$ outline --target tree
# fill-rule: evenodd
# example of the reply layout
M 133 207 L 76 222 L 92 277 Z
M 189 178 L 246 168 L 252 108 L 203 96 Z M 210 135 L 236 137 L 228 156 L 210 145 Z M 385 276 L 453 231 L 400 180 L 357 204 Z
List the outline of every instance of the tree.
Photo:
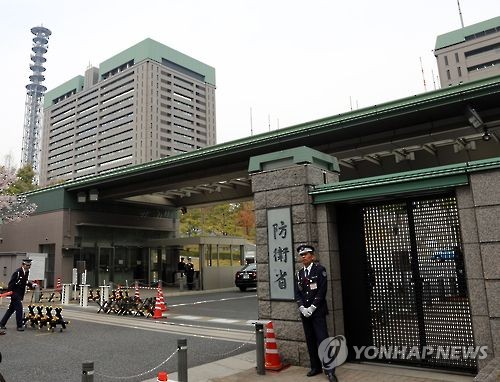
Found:
M 243 202 L 240 206 L 236 221 L 237 225 L 243 230 L 242 234 L 246 239 L 253 240 L 255 239 L 255 214 L 253 204 L 252 202 Z
M 16 179 L 12 182 L 8 188 L 6 193 L 13 195 L 17 195 L 23 193 L 35 190 L 38 186 L 34 183 L 35 173 L 31 165 L 28 164 L 18 169 Z
M 194 208 L 190 209 L 180 217 L 180 233 L 184 236 L 198 236 L 202 235 L 217 236 L 236 236 L 243 237 L 249 240 L 255 240 L 255 219 L 252 202 L 246 202 L 242 203 L 225 203 L 203 208 Z
M 15 172 L 4 167 L 5 166 L 0 166 L 0 223 L 4 223 L 18 221 L 26 217 L 34 212 L 36 208 L 36 205 L 28 202 L 26 196 L 13 194 L 15 190 L 27 187 L 19 176 L 16 176 Z M 29 176 L 29 171 L 23 170 L 21 173 L 22 176 Z M 18 186 L 15 186 L 16 182 L 20 182 Z

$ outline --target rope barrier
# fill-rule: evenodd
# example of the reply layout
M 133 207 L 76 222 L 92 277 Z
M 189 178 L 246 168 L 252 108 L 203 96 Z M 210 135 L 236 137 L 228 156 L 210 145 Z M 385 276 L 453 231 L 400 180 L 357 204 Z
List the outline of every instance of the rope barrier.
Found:
M 153 372 L 153 371 L 157 369 L 169 361 L 178 350 L 176 349 L 169 357 L 156 366 L 142 373 L 130 376 L 118 376 L 108 375 L 100 373 L 94 371 L 94 374 L 99 376 L 103 378 L 121 380 L 130 379 L 135 378 L 142 377 Z
M 251 340 L 255 337 L 255 333 L 252 333 L 252 334 L 249 338 L 240 345 L 234 349 L 224 353 L 210 353 L 209 356 L 213 358 L 223 358 L 230 354 L 234 353 L 239 350 L 245 346 L 249 345 Z M 200 353 L 198 354 L 202 354 L 205 356 L 208 354 L 204 353 Z
M 169 357 L 156 366 L 148 370 L 138 374 L 129 376 L 117 376 L 100 373 L 94 371 L 94 374 L 106 379 L 123 380 L 142 377 L 153 372 L 154 370 L 158 369 L 163 365 L 167 363 L 180 349 L 176 349 Z M 243 348 L 244 346 L 249 345 L 251 340 L 256 336 L 254 332 L 250 337 L 240 345 L 233 349 L 224 353 L 211 353 L 210 356 L 212 358 L 223 358 Z M 198 353 L 207 356 L 207 353 L 202 353 Z

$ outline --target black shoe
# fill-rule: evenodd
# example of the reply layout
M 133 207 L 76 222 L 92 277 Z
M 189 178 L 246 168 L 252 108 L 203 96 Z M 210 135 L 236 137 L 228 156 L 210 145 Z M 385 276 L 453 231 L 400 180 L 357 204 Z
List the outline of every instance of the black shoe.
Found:
M 19 327 L 18 326 L 17 331 L 24 331 L 25 330 L 24 327 Z
M 307 374 L 307 377 L 311 377 L 319 374 L 322 373 L 322 370 L 315 369 L 311 369 Z
M 5 330 L 7 328 L 5 326 L 0 324 L 0 328 L 1 330 Z
M 328 381 L 331 382 L 338 382 L 338 380 L 335 374 L 333 373 L 327 373 Z

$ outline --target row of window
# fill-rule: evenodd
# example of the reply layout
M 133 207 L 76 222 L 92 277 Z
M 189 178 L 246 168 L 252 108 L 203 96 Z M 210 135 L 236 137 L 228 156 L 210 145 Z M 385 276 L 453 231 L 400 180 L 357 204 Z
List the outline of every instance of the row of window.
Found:
M 488 35 L 493 34 L 497 32 L 500 32 L 500 26 L 486 30 L 486 31 L 477 32 L 477 33 L 466 36 L 465 35 L 465 40 L 468 41 L 478 38 L 480 38 Z
M 459 57 L 458 51 L 454 53 L 455 61 L 457 63 L 459 63 L 460 62 Z M 447 67 L 449 65 L 448 56 L 445 55 L 444 58 L 444 62 Z
M 457 73 L 458 77 L 462 77 L 462 72 L 461 67 L 457 67 Z M 451 74 L 450 69 L 447 69 L 446 71 L 447 79 L 450 80 L 451 80 Z
M 500 59 L 496 60 L 495 60 L 477 65 L 472 66 L 467 68 L 467 71 L 470 72 L 487 69 L 493 67 L 497 65 L 500 65 Z M 461 67 L 457 67 L 457 73 L 458 77 L 462 77 L 462 71 Z M 450 69 L 446 70 L 446 75 L 448 80 L 451 80 L 451 74 Z

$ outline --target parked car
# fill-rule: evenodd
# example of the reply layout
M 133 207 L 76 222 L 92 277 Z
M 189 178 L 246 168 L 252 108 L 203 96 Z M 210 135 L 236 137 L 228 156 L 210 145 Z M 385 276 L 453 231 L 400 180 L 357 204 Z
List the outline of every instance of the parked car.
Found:
M 251 263 L 246 265 L 240 270 L 236 272 L 235 277 L 235 285 L 242 291 L 246 291 L 247 288 L 257 288 L 257 272 L 256 263 Z

